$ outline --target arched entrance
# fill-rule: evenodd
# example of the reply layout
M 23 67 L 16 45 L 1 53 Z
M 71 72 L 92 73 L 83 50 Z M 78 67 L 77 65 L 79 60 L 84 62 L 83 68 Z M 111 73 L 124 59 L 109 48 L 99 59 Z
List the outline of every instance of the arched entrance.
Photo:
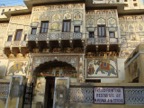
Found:
M 61 76 L 70 77 L 76 77 L 77 75 L 77 73 L 75 67 L 72 66 L 72 65 L 62 61 L 55 60 L 53 61 L 46 62 L 42 64 L 40 64 L 36 69 L 35 67 L 34 74 L 37 76 L 50 76 L 57 77 Z
M 46 62 L 42 64 L 41 64 L 37 67 L 36 67 L 34 71 L 34 75 L 38 78 L 39 77 L 45 77 L 46 81 L 45 79 L 45 86 L 44 101 L 44 108 L 53 108 L 53 101 L 54 93 L 55 81 L 55 77 L 75 77 L 75 78 L 77 77 L 77 73 L 75 68 L 72 65 L 62 61 L 54 60 L 52 61 Z M 36 84 L 36 88 L 38 83 L 39 89 L 43 88 L 39 86 L 40 84 L 40 82 L 37 82 Z

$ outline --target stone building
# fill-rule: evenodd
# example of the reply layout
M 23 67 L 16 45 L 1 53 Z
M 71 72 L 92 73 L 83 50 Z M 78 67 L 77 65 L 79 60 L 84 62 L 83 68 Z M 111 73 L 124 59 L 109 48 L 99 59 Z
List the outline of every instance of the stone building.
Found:
M 131 107 L 138 108 L 142 108 L 144 105 L 143 92 L 144 94 L 143 83 L 143 75 L 139 80 L 135 79 L 139 76 L 130 68 L 127 72 L 127 68 L 123 67 L 125 62 L 128 67 L 126 60 L 138 45 L 144 41 L 144 6 L 142 0 L 61 0 L 24 0 L 26 7 L 24 7 L 14 10 L 2 12 L 2 15 L 6 15 L 0 17 L 0 70 L 1 68 L 0 77 L 0 102 L 3 108 L 30 108 L 28 107 L 37 108 L 80 108 L 111 107 L 127 108 Z M 142 65 L 141 62 L 133 66 Z M 9 7 L 2 7 L 2 9 L 6 9 Z

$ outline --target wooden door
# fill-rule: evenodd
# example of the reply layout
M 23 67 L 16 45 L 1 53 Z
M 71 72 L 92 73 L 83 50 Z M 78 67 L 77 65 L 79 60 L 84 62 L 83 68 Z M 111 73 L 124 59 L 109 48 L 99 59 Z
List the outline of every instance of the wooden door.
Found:
M 55 81 L 55 77 L 46 77 L 46 81 L 45 92 L 44 104 L 44 108 L 53 108 L 53 103 L 54 91 Z

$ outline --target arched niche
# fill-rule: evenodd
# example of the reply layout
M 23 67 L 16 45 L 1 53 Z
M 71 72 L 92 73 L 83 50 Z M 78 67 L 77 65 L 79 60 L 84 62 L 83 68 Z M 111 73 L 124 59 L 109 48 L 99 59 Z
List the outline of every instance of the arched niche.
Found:
M 130 32 L 134 32 L 135 29 L 133 24 L 129 24 L 128 27 L 128 28 Z
M 108 26 L 116 26 L 116 19 L 113 18 L 109 18 L 108 21 Z
M 64 16 L 63 20 L 64 18 L 64 20 L 71 19 L 71 13 L 65 13 Z
M 91 26 L 94 25 L 94 19 L 91 18 L 86 21 L 87 26 Z
M 100 17 L 97 21 L 97 24 L 101 25 L 102 24 L 106 24 L 106 23 L 105 19 L 101 18 Z
M 48 12 L 44 12 L 40 15 L 39 20 L 50 20 L 50 14 L 49 16 Z
M 52 20 L 55 21 L 60 21 L 61 17 L 61 15 L 59 14 L 55 14 L 52 16 Z
M 82 20 L 82 13 L 78 12 L 74 13 L 74 20 Z

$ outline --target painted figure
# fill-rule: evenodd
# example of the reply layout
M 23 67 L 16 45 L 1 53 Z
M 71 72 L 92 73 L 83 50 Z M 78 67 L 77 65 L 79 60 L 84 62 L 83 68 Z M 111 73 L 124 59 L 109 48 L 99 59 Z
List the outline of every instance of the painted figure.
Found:
M 8 74 L 7 72 L 8 76 L 10 74 L 14 75 L 20 73 L 18 72 L 22 72 L 22 74 L 26 74 L 26 72 L 28 69 L 27 63 L 25 62 L 14 62 L 14 63 L 9 69 Z
M 88 68 L 88 73 L 89 75 L 94 74 L 94 68 L 93 64 L 90 64 Z
M 114 66 L 109 63 L 104 61 L 99 61 L 99 60 L 93 64 L 98 65 L 98 68 L 96 69 L 95 74 L 99 74 L 97 73 L 100 72 L 103 74 L 106 74 L 107 72 L 107 76 L 108 76 L 112 75 L 110 74 L 117 75 L 117 71 Z

